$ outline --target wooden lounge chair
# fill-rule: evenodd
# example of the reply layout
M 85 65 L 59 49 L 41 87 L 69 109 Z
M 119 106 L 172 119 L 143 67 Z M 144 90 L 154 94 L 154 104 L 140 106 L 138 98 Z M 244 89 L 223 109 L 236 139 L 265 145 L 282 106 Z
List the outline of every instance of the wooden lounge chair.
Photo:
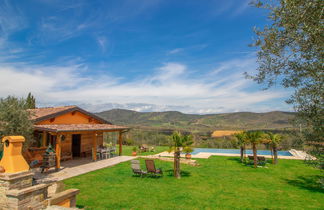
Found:
M 263 156 L 257 156 L 258 161 L 263 162 L 267 161 L 265 160 L 267 159 Z
M 251 159 L 253 161 L 254 160 L 254 156 L 249 155 L 248 157 L 250 161 Z
M 145 160 L 147 171 L 147 173 L 154 174 L 154 175 L 158 174 L 163 175 L 163 173 L 162 169 L 156 169 L 155 165 L 154 160 L 148 160 L 150 159 L 146 160 Z
M 142 178 L 142 176 L 147 174 L 147 172 L 146 172 L 142 170 L 141 171 L 140 165 L 140 161 L 138 160 L 131 160 L 131 166 L 132 170 L 135 175 L 140 175 Z
M 263 156 L 257 156 L 257 160 L 258 164 L 264 165 L 266 162 L 266 158 Z M 249 155 L 248 157 L 250 161 L 254 161 L 254 156 Z

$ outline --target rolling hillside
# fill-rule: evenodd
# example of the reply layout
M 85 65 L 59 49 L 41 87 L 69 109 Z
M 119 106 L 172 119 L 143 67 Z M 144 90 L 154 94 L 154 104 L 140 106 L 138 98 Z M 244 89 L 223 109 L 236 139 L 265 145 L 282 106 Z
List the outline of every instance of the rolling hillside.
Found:
M 294 117 L 294 113 L 277 111 L 264 113 L 240 112 L 235 113 L 215 114 L 204 115 L 186 114 L 174 111 L 160 112 L 139 112 L 121 109 L 115 109 L 95 114 L 115 124 L 139 127 L 148 127 L 160 129 L 177 129 L 195 131 L 211 131 L 219 129 L 279 129 L 290 128 L 293 126 L 289 123 Z

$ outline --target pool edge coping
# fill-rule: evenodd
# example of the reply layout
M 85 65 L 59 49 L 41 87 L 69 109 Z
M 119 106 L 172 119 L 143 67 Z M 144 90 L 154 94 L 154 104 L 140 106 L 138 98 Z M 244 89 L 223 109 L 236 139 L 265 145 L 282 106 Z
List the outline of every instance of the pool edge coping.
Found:
M 212 156 L 225 156 L 234 157 L 238 157 L 241 155 L 239 154 L 218 153 L 212 153 L 204 152 L 200 152 L 196 154 L 191 156 L 191 158 L 198 158 L 207 159 Z M 293 155 L 291 156 L 278 156 L 279 159 L 288 159 L 301 160 L 305 160 L 307 156 L 307 153 L 293 149 L 287 151 Z M 164 156 L 168 157 L 173 156 L 173 153 L 170 153 L 166 151 L 164 152 L 162 152 L 155 155 L 158 156 Z M 263 156 L 267 158 L 271 158 L 273 156 L 269 155 L 260 155 L 258 156 Z M 181 157 L 185 158 L 185 154 L 181 154 Z

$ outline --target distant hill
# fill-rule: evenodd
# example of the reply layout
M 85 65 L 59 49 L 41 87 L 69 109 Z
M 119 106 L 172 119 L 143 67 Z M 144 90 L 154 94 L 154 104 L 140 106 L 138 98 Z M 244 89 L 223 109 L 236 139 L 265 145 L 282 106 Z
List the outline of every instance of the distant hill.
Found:
M 281 129 L 290 128 L 293 126 L 289 123 L 294 117 L 294 113 L 290 112 L 286 112 L 276 111 L 264 113 L 240 112 L 233 113 L 215 114 L 202 115 L 192 114 L 185 114 L 177 111 L 157 112 L 139 112 L 122 109 L 113 109 L 108 111 L 104 111 L 96 114 L 101 117 L 115 124 L 139 127 L 162 129 L 177 129 L 195 131 L 211 131 L 219 129 L 260 129 Z

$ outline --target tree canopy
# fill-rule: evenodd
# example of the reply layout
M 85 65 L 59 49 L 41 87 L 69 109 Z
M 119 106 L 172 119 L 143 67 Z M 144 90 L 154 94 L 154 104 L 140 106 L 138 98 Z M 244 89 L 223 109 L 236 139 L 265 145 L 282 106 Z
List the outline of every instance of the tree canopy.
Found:
M 29 109 L 35 109 L 36 107 L 36 100 L 34 96 L 29 92 L 27 97 L 26 100 L 26 108 Z
M 302 129 L 304 142 L 310 146 L 312 154 L 316 156 L 320 159 L 323 159 L 324 137 L 324 132 L 323 128 L 324 120 L 324 113 L 323 109 L 324 105 L 324 86 L 324 79 L 323 62 L 324 56 L 323 15 L 324 1 L 318 0 L 279 0 L 275 1 L 265 0 L 260 0 L 255 3 L 256 7 L 269 10 L 268 18 L 271 23 L 262 29 L 256 28 L 255 31 L 257 38 L 253 44 L 258 50 L 257 54 L 258 62 L 258 70 L 256 75 L 248 75 L 258 83 L 266 84 L 267 88 L 277 83 L 281 84 L 284 88 L 294 88 L 294 93 L 287 102 L 293 105 L 297 113 L 296 123 L 304 129 Z
M 26 146 L 32 142 L 33 138 L 33 123 L 30 119 L 30 112 L 27 111 L 26 99 L 22 98 L 18 98 L 11 96 L 6 97 L 8 98 L 1 98 L 0 101 L 0 139 L 4 136 L 11 135 L 20 135 L 24 136 L 26 140 L 25 143 Z

